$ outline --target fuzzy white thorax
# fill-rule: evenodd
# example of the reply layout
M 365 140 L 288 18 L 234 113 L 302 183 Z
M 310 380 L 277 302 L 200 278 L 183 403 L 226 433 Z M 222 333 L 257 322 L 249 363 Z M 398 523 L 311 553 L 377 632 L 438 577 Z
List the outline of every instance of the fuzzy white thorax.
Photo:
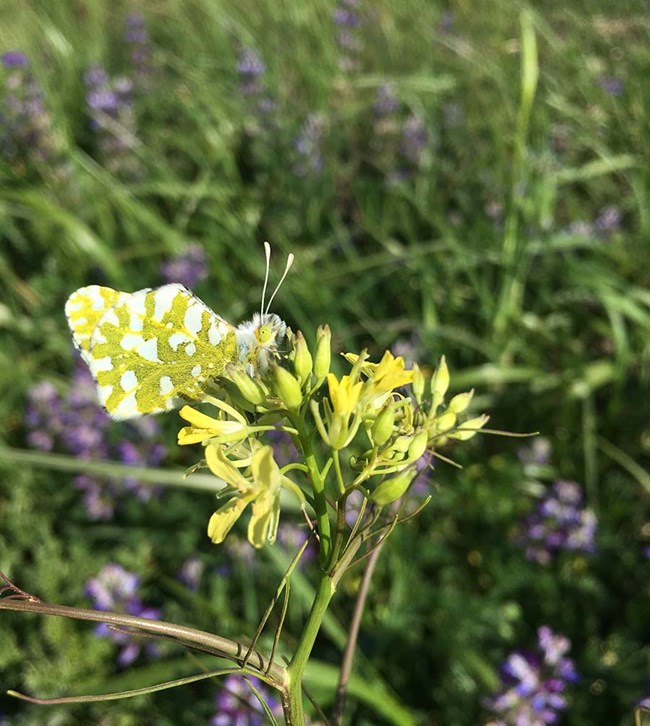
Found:
M 248 373 L 251 375 L 264 373 L 268 369 L 271 358 L 277 355 L 278 346 L 282 344 L 286 334 L 286 323 L 276 314 L 262 314 L 256 313 L 252 320 L 241 323 L 235 330 L 238 349 L 238 357 L 240 362 L 246 365 Z

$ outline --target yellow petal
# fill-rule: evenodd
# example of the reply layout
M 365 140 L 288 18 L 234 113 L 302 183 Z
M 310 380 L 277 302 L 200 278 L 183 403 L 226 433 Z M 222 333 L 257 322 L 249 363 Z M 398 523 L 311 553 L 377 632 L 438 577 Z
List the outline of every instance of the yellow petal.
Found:
M 254 547 L 259 548 L 263 547 L 268 540 L 270 544 L 274 544 L 276 536 L 279 519 L 280 507 L 280 502 L 279 495 L 267 491 L 263 494 L 255 499 L 252 509 L 252 513 L 248 529 L 248 540 Z
M 214 433 L 204 430 L 197 430 L 192 427 L 183 427 L 178 434 L 178 445 L 189 445 L 204 441 L 213 437 Z
M 187 421 L 194 427 L 199 428 L 212 428 L 216 426 L 221 422 L 189 406 L 184 406 L 179 410 L 179 415 Z
M 276 489 L 280 487 L 281 477 L 279 468 L 273 457 L 273 450 L 271 446 L 263 446 L 254 453 L 252 461 L 252 468 L 253 478 L 256 486 L 262 489 Z
M 225 455 L 221 446 L 213 444 L 206 446 L 206 462 L 212 473 L 243 492 L 251 490 L 251 484 L 228 459 Z
M 242 514 L 245 508 L 250 501 L 251 497 L 236 497 L 230 500 L 215 512 L 214 512 L 209 521 L 207 532 L 213 543 L 221 543 L 225 538 L 234 524 Z

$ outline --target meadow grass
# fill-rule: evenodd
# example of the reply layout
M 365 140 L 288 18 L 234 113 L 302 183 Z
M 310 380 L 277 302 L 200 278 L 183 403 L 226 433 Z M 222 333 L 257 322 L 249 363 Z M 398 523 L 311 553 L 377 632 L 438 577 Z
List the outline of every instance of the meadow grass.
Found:
M 405 528 L 383 553 L 364 623 L 350 713 L 355 723 L 403 722 L 405 712 L 429 723 L 477 723 L 487 718 L 484 700 L 498 685 L 498 666 L 511 650 L 533 643 L 537 626 L 547 624 L 570 638 L 581 681 L 571 689 L 565 723 L 628 723 L 634 703 L 648 695 L 648 559 L 642 550 L 650 541 L 648 391 L 650 348 L 650 138 L 645 87 L 650 64 L 648 8 L 641 2 L 544 3 L 386 1 L 363 5 L 358 50 L 342 51 L 331 16 L 336 3 L 161 0 L 157 3 L 21 2 L 0 2 L 0 51 L 22 50 L 42 88 L 53 152 L 44 162 L 26 153 L 0 159 L 0 419 L 2 431 L 0 565 L 21 587 L 58 602 L 84 603 L 83 583 L 110 560 L 142 574 L 149 599 L 165 607 L 165 617 L 241 635 L 258 621 L 282 571 L 282 555 L 264 552 L 253 567 L 231 550 L 211 546 L 204 534 L 208 495 L 177 488 L 146 504 L 131 499 L 112 522 L 90 522 L 71 483 L 73 462 L 63 471 L 9 451 L 26 447 L 25 395 L 38 382 L 51 379 L 62 393 L 71 381 L 72 353 L 62 306 L 73 289 L 96 282 L 128 291 L 161 284 L 161 264 L 197 241 L 207 252 L 209 275 L 195 287 L 198 295 L 229 321 L 245 320 L 259 305 L 263 269 L 262 240 L 273 242 L 276 261 L 292 250 L 298 259 L 273 308 L 313 343 L 317 323 L 329 323 L 336 351 L 367 347 L 372 354 L 399 343 L 426 368 L 446 354 L 457 391 L 477 387 L 477 409 L 490 411 L 494 428 L 541 434 L 551 442 L 551 458 L 536 468 L 520 463 L 521 441 L 483 437 L 461 454 L 462 470 L 436 465 L 433 502 L 410 529 Z M 71 623 L 3 615 L 3 682 L 36 693 L 82 693 L 140 685 L 197 669 L 177 652 L 116 671 L 112 644 Z M 515 541 L 523 519 L 552 480 L 579 481 L 599 524 L 594 554 L 563 552 L 547 567 L 526 560 Z M 123 39 L 124 18 L 137 10 L 145 15 L 153 44 L 148 78 L 133 99 L 134 126 L 117 121 L 116 135 L 128 136 L 128 153 L 116 161 L 106 156 L 90 123 L 83 76 L 97 62 L 113 77 L 135 73 Z M 149 698 L 59 712 L 62 719 L 109 719 L 109 723 L 197 723 L 213 714 L 213 686 L 197 686 Z M 307 684 L 327 707 L 357 582 L 351 577 L 333 608 Z M 272 110 L 260 111 L 256 99 L 242 96 L 237 68 L 242 47 L 259 50 L 265 64 L 262 95 L 273 100 Z M 211 574 L 218 565 L 229 577 L 211 577 L 199 593 L 189 593 L 173 578 L 184 559 L 198 553 Z M 305 174 L 296 141 L 311 113 L 320 118 L 319 165 Z M 412 168 L 405 162 L 403 125 L 410 116 L 422 122 L 426 139 Z M 310 603 L 310 580 L 300 574 L 286 629 L 295 632 Z M 44 723 L 43 711 L 2 699 L 0 708 L 16 723 Z M 385 83 L 393 87 L 401 108 L 381 123 L 372 107 Z M 161 432 L 171 449 L 177 422 L 172 414 Z M 187 462 L 174 451 L 165 465 L 177 471 Z

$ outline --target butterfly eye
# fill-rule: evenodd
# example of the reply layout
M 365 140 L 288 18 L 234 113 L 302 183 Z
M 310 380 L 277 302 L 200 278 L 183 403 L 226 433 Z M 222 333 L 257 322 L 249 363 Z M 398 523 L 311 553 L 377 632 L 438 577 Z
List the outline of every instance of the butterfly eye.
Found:
M 257 338 L 260 343 L 264 344 L 270 341 L 273 336 L 273 330 L 271 325 L 267 324 L 263 324 L 258 328 L 257 333 Z

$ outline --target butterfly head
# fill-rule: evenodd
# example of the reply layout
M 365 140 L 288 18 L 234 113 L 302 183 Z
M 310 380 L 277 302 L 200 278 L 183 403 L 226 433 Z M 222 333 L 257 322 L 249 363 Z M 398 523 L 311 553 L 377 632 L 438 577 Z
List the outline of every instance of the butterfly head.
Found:
M 293 262 L 293 254 L 289 255 L 284 273 L 265 306 L 265 300 L 270 264 L 270 246 L 265 241 L 266 265 L 266 271 L 260 312 L 255 314 L 251 321 L 241 324 L 237 330 L 237 334 L 240 362 L 245 363 L 251 374 L 256 374 L 264 373 L 268 368 L 270 360 L 278 354 L 278 350 L 285 338 L 287 329 L 286 323 L 277 315 L 269 312 L 270 305 L 284 280 Z

